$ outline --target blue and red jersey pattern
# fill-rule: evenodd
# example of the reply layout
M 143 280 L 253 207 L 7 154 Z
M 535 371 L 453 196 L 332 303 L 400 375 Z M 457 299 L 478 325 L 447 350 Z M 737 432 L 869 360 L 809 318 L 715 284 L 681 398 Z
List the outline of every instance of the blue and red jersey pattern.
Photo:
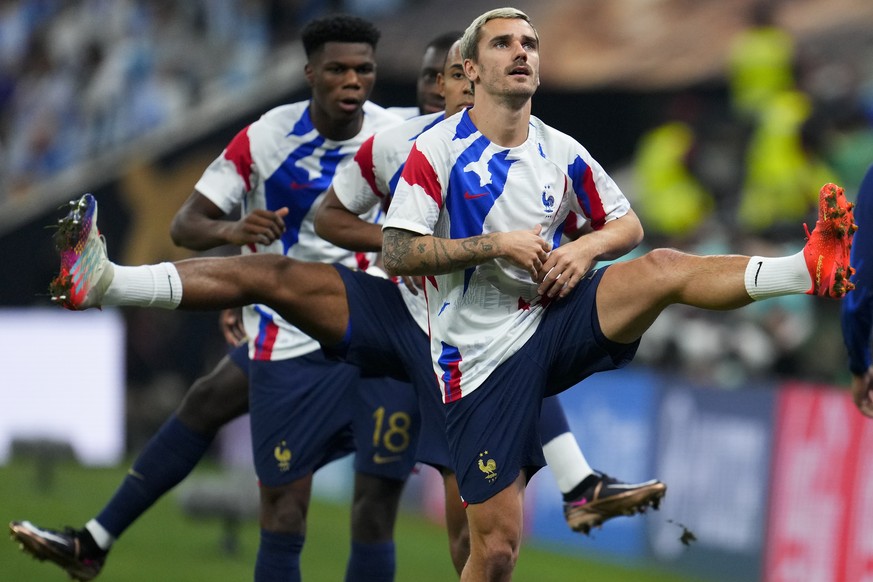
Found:
M 631 207 L 620 189 L 580 143 L 532 116 L 527 140 L 518 147 L 506 148 L 494 144 L 478 131 L 466 110 L 424 132 L 415 142 L 394 192 L 384 226 L 445 238 L 457 239 L 504 231 L 529 230 L 540 224 L 542 237 L 555 248 L 559 245 L 570 212 L 584 216 L 594 230 L 627 213 Z M 476 389 L 498 365 L 515 353 L 533 335 L 547 306 L 536 293 L 537 285 L 525 270 L 499 258 L 465 270 L 426 278 L 425 287 L 429 317 L 432 359 L 445 403 L 455 401 Z
M 401 122 L 400 118 L 369 102 L 365 103 L 363 127 L 355 137 L 342 141 L 333 141 L 321 135 L 312 122 L 308 100 L 274 108 L 236 135 L 218 158 L 212 162 L 196 185 L 196 189 L 228 214 L 239 206 L 244 214 L 256 209 L 277 210 L 286 206 L 290 213 L 285 217 L 286 231 L 280 239 L 268 245 L 249 245 L 241 250 L 245 253 L 277 253 L 301 260 L 344 264 L 351 267 L 367 268 L 366 257 L 339 248 L 318 237 L 314 230 L 314 215 L 341 162 L 353 156 L 363 142 L 376 132 Z M 264 305 L 251 305 L 244 308 L 244 323 L 250 339 L 249 356 L 255 360 L 278 360 L 296 357 L 318 349 L 318 344 Z

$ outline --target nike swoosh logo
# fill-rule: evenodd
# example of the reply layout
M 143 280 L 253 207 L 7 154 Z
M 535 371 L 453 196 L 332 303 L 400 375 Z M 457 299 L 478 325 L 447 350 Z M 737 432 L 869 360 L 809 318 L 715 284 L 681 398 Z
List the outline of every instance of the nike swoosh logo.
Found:
M 312 187 L 312 183 L 311 182 L 303 183 L 291 182 L 289 187 L 293 190 L 301 190 L 308 189 Z
M 385 457 L 378 453 L 373 455 L 373 461 L 377 464 L 383 464 L 390 463 L 398 461 L 402 459 L 402 455 L 389 456 Z
M 485 192 L 486 193 L 470 194 L 469 192 L 465 191 L 464 196 L 464 198 L 469 200 L 479 198 L 487 195 L 489 193 Z
M 758 276 L 762 267 L 762 261 L 759 261 L 755 275 L 754 281 L 754 285 L 757 287 Z

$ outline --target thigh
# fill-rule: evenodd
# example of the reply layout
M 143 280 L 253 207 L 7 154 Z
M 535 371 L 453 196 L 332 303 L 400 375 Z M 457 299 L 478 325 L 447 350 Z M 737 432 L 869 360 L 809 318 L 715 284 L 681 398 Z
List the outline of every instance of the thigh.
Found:
M 316 470 L 328 462 L 352 452 L 354 448 L 351 427 L 353 397 L 360 376 L 357 368 L 328 359 L 320 350 L 297 358 L 275 361 L 251 361 L 250 366 L 250 404 L 252 441 L 256 472 L 262 484 L 273 487 L 286 484 Z

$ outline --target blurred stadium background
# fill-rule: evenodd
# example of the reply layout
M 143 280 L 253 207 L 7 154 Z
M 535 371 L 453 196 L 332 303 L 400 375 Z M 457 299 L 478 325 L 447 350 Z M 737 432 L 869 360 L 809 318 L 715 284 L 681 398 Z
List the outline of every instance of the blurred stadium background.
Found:
M 225 352 L 215 315 L 123 310 L 71 315 L 49 307 L 46 287 L 58 264 L 46 226 L 54 223 L 64 202 L 88 190 L 97 194 L 111 259 L 132 264 L 191 256 L 171 244 L 168 223 L 202 171 L 237 131 L 274 105 L 306 98 L 297 30 L 309 19 L 335 9 L 362 14 L 380 25 L 379 76 L 373 100 L 385 106 L 414 104 L 414 80 L 425 43 L 440 32 L 463 28 L 478 14 L 499 4 L 477 0 L 29 0 L 4 0 L 0 7 L 0 314 L 4 355 L 0 375 L 0 518 L 40 520 L 47 525 L 84 522 L 99 509 L 123 467 L 175 407 L 187 387 Z M 528 494 L 528 541 L 532 548 L 588 560 L 674 574 L 676 580 L 858 582 L 873 579 L 873 459 L 861 452 L 873 444 L 873 428 L 852 407 L 836 303 L 799 298 L 763 303 L 729 315 L 670 309 L 644 339 L 638 358 L 628 370 L 594 378 L 562 396 L 576 434 L 592 465 L 630 480 L 658 476 L 671 488 L 660 512 L 608 524 L 591 539 L 570 534 L 563 522 L 557 490 L 547 470 L 534 477 Z M 846 186 L 850 198 L 873 157 L 873 4 L 868 0 L 519 0 L 513 4 L 530 14 L 542 37 L 542 84 L 533 113 L 580 140 L 619 182 L 643 218 L 649 247 L 664 244 L 708 252 L 773 253 L 802 242 L 801 222 L 814 222 L 816 191 L 827 180 Z M 244 421 L 227 429 L 215 449 L 210 472 L 192 476 L 188 496 L 223 475 L 245 474 L 240 489 L 253 494 Z M 411 477 L 406 499 L 408 519 L 430 525 L 439 521 L 441 488 L 428 468 Z M 329 506 L 348 500 L 350 468 L 340 461 L 320 475 L 316 495 Z M 9 543 L 0 560 L 0 578 L 60 580 L 53 567 L 32 565 L 21 575 Z M 168 550 L 134 529 L 139 540 L 108 562 L 146 562 Z M 565 579 L 643 579 L 640 573 L 599 574 L 560 562 Z M 185 488 L 155 511 L 179 528 Z M 104 482 L 96 489 L 63 459 L 71 457 Z M 344 514 L 327 512 L 327 535 L 347 530 Z M 257 543 L 248 513 L 241 534 L 250 548 Z M 685 527 L 698 537 L 689 547 L 679 542 Z M 142 530 L 161 533 L 160 519 L 150 518 Z M 119 567 L 111 579 L 136 580 Z M 518 579 L 531 579 L 537 570 L 519 570 Z M 204 543 L 188 538 L 166 546 Z M 183 570 L 199 577 L 198 565 Z

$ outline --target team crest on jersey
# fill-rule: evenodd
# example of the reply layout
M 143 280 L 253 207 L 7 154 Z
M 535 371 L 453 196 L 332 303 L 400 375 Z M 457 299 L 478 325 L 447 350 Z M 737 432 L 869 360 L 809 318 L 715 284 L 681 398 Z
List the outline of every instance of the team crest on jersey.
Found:
M 479 454 L 478 465 L 479 470 L 483 472 L 488 483 L 493 483 L 497 477 L 497 465 L 496 460 L 489 458 L 485 461 L 484 457 L 489 454 L 487 450 Z
M 286 441 L 282 440 L 274 449 L 274 456 L 277 462 L 278 469 L 282 472 L 287 472 L 290 468 L 290 463 L 292 456 L 292 452 L 286 446 Z
M 555 200 L 554 196 L 551 192 L 551 184 L 547 184 L 544 188 L 542 194 L 542 200 L 544 211 L 546 215 L 551 215 L 554 211 Z

